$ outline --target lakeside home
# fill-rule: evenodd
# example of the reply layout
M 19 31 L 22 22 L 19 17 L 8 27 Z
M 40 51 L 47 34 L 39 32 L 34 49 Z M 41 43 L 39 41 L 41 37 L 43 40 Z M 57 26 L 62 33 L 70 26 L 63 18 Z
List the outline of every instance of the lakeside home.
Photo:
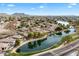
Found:
M 57 21 L 58 24 L 61 24 L 66 26 L 70 24 L 69 23 L 65 21 Z
M 0 39 L 0 51 L 6 50 L 9 50 L 13 48 L 15 43 L 15 39 L 12 38 L 12 37 L 8 37 L 6 38 Z M 4 50 L 2 50 L 2 49 L 3 49 Z

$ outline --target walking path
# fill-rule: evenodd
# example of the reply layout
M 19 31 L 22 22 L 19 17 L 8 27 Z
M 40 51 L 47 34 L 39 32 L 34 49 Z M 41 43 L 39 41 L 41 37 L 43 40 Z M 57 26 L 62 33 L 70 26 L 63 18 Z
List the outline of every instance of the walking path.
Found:
M 21 43 L 20 45 L 14 48 L 13 49 L 11 53 L 14 53 L 12 52 L 16 53 L 16 50 L 23 45 L 29 42 L 36 41 L 37 40 L 41 40 L 47 37 L 48 35 L 43 36 L 45 37 L 35 39 L 31 39 Z
M 64 46 L 63 46 L 53 49 L 40 53 L 32 55 L 35 56 L 46 56 L 49 52 L 51 57 L 52 54 L 52 56 L 55 55 L 55 56 L 57 55 L 61 55 L 70 51 L 78 47 L 79 47 L 79 39 L 76 40 Z

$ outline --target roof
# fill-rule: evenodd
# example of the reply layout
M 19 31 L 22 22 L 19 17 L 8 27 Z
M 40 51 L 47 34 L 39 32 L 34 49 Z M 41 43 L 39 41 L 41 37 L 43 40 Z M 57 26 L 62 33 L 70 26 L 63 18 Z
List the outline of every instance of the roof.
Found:
M 16 40 L 10 37 L 9 37 L 7 38 L 0 39 L 0 42 L 14 42 Z

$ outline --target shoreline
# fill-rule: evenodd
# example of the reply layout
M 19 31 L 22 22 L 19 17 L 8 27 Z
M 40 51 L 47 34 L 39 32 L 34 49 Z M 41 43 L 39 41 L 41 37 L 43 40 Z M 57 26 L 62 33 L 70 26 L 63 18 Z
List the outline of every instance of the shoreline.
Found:
M 37 56 L 41 55 L 45 53 L 49 53 L 47 52 L 51 53 L 53 51 L 61 48 L 73 43 L 79 40 L 78 38 L 77 40 L 75 40 L 71 42 L 68 44 L 64 45 L 63 43 L 59 46 L 55 48 L 51 49 L 48 50 L 43 52 L 31 55 L 32 56 Z
M 16 50 L 20 47 L 29 42 L 40 40 L 41 40 L 48 37 L 50 35 L 46 35 L 40 38 L 27 40 L 26 41 L 21 43 L 20 45 L 16 47 L 11 50 L 11 53 L 17 53 Z M 59 47 L 63 47 L 63 44 L 62 44 L 58 47 L 53 49 L 58 49 Z M 37 53 L 33 55 L 39 54 L 40 53 Z M 50 48 L 50 50 L 51 50 L 51 49 Z M 49 51 L 49 50 L 48 49 L 48 51 Z M 44 50 L 44 52 L 45 52 L 45 51 Z M 41 51 L 41 53 L 42 53 L 42 52 Z
M 35 39 L 31 39 L 24 42 L 18 46 L 12 49 L 11 53 L 14 53 L 12 52 L 16 53 L 16 50 L 20 47 L 29 42 L 40 40 L 47 38 L 48 35 L 43 36 L 45 37 Z
M 46 35 L 40 38 L 27 40 L 24 42 L 23 42 L 18 46 L 12 49 L 11 52 L 11 53 L 15 52 L 13 53 L 17 53 L 16 50 L 20 47 L 29 42 L 40 40 L 41 40 L 48 37 L 49 35 L 50 34 Z M 60 47 L 62 45 L 61 43 Z M 64 29 L 67 30 L 69 29 Z
M 59 45 L 61 46 L 51 49 L 47 50 L 48 51 L 43 51 L 43 52 L 31 55 L 29 56 L 38 56 L 42 54 L 50 52 L 51 54 L 51 51 L 58 49 L 64 46 L 64 44 Z

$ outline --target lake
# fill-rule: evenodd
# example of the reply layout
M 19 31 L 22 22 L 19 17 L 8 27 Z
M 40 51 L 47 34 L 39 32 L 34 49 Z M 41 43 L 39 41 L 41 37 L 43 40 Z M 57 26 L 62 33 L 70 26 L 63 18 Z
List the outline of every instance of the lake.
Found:
M 30 52 L 39 51 L 50 47 L 59 42 L 63 36 L 64 36 L 75 33 L 76 30 L 72 27 L 72 28 L 67 29 L 70 31 L 66 32 L 62 31 L 60 35 L 58 34 L 51 35 L 49 36 L 45 39 L 34 41 L 27 43 L 22 46 L 15 51 L 18 52 L 26 52 L 24 53 L 28 52 L 26 53 Z

